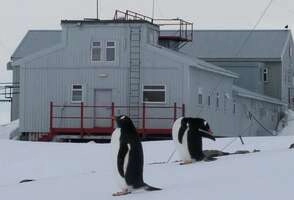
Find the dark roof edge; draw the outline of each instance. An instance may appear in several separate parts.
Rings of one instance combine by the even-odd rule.
[[[281,31],[290,32],[292,31],[289,29],[253,29],[255,30],[249,29],[196,29],[198,30],[194,30],[192,31],[201,32],[206,32],[210,31],[209,32],[213,31],[218,32],[261,32],[272,31],[276,31],[283,32]]]
[[[31,29],[27,31],[30,32],[60,32],[63,30],[59,29],[51,29],[53,30],[49,29]]]
[[[255,57],[257,58],[247,57],[232,57],[228,58],[210,57],[204,57],[198,56],[197,58],[204,60],[208,62],[210,61],[219,62],[233,61],[240,62],[254,62],[259,61],[269,62],[267,61],[276,62],[281,62],[281,57],[279,57],[273,58],[275,57],[267,58],[263,58]]]
[[[126,24],[131,23],[129,24],[140,23],[144,23],[156,26],[158,26],[158,25],[145,20],[123,20],[125,19],[117,20],[106,20],[92,19],[88,20],[87,19],[83,20],[61,20],[61,24],[75,24],[79,23],[84,24],[112,24],[110,23],[117,24]]]

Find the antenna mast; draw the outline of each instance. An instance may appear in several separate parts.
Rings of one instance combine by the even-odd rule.
[[[97,15],[97,19],[99,19],[99,0],[97,0],[96,3],[96,8],[97,10],[96,9]]]
[[[152,19],[154,19],[154,15],[155,5],[155,0],[153,0],[152,11]]]

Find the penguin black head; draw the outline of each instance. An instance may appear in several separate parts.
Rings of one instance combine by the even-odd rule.
[[[191,122],[188,125],[190,128],[191,129],[195,131],[195,132],[201,130],[203,130],[211,134],[212,134],[212,132],[209,125],[207,121],[201,118],[192,118]]]
[[[212,132],[208,123],[206,120],[203,120],[203,123],[201,127],[199,128],[202,129],[210,133],[212,133]]]
[[[126,115],[122,115],[115,117],[118,129],[119,128],[131,130],[135,130],[135,127],[131,119]]]

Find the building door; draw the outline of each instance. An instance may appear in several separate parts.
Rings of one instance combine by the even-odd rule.
[[[95,89],[95,93],[94,98],[95,106],[97,106],[98,107],[94,107],[95,127],[111,127],[111,123],[112,121],[111,117],[112,113],[111,112],[112,94],[112,90],[104,89]]]

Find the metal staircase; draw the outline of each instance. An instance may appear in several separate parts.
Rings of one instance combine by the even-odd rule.
[[[134,124],[137,128],[139,125],[140,109],[139,111],[140,101],[140,75],[141,55],[140,51],[141,45],[141,26],[139,25],[134,24],[130,26],[130,58],[129,79],[129,115],[134,123]]]

